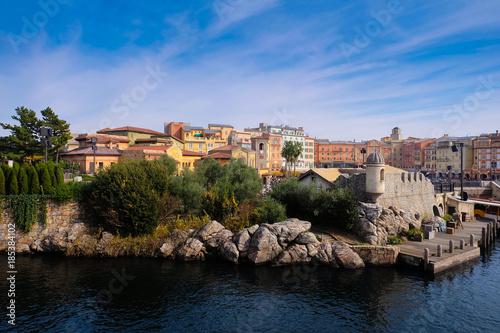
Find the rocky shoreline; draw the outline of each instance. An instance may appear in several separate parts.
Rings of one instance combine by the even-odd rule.
[[[151,243],[148,251],[140,251],[133,254],[126,252],[120,244],[118,237],[106,232],[101,233],[98,238],[92,234],[90,228],[83,223],[80,217],[64,223],[60,213],[53,213],[60,218],[45,227],[38,224],[27,234],[17,233],[16,252],[29,254],[48,253],[70,256],[111,257],[130,255],[145,257],[153,257],[184,261],[211,260],[223,260],[234,264],[245,263],[256,265],[269,265],[280,266],[314,262],[336,268],[356,269],[370,265],[380,266],[396,264],[399,248],[395,246],[363,246],[351,245],[338,241],[320,242],[310,230],[312,223],[295,219],[288,219],[282,222],[271,224],[254,225],[235,234],[216,221],[212,221],[197,229],[175,231],[168,237]],[[2,239],[0,243],[0,252],[6,252],[7,242]],[[75,207],[68,207],[67,211],[75,213]]]

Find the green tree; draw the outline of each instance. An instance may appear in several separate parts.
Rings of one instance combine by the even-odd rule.
[[[56,166],[55,164],[54,170],[56,178],[56,184],[59,185],[64,184],[64,174],[62,168],[58,163]]]
[[[182,171],[180,176],[174,178],[169,189],[171,194],[180,198],[181,200],[181,213],[198,215],[201,213],[202,199],[206,190],[203,186],[199,176],[194,172],[186,168]]]
[[[9,168],[9,172],[7,177],[8,179],[8,194],[11,195],[15,195],[19,194],[19,188],[17,178],[13,169],[14,168]]]
[[[29,191],[29,194],[40,194],[40,185],[39,176],[37,172],[33,166],[30,166],[28,170]]]
[[[40,183],[42,190],[42,194],[50,194],[52,189],[52,183],[48,168],[46,164],[47,163],[40,163],[39,166],[39,175]]]
[[[4,130],[11,130],[11,135],[7,137],[8,146],[10,152],[14,152],[25,157],[32,157],[35,155],[41,155],[41,149],[39,137],[40,128],[42,123],[37,117],[35,111],[21,107],[16,108],[16,115],[12,116],[13,119],[19,122],[19,125],[13,125],[4,123],[0,123]]]
[[[41,111],[42,117],[42,125],[50,127],[53,131],[53,135],[50,139],[53,145],[54,146],[50,148],[51,154],[55,155],[56,164],[59,160],[59,155],[62,147],[64,147],[72,137],[70,133],[70,125],[66,121],[59,118],[50,107],[48,107]]]
[[[275,200],[267,196],[267,198],[259,202],[255,209],[252,213],[250,217],[252,224],[273,223],[283,221],[287,218],[286,213],[286,207]]]
[[[177,173],[177,164],[175,160],[171,157],[167,155],[163,155],[158,161],[163,164],[167,167],[168,173],[171,177],[172,176]]]
[[[89,203],[89,212],[94,222],[112,232],[118,232],[122,235],[138,235],[152,233],[158,225],[161,200],[162,196],[167,192],[171,179],[168,168],[164,164],[152,161],[142,160],[131,160],[118,163],[96,174],[95,179],[91,185],[91,192]]]
[[[54,162],[50,161],[44,164],[46,165],[50,176],[52,187],[55,187],[57,184],[57,179],[56,175],[55,166]]]
[[[19,172],[18,179],[19,194],[28,194],[29,190],[29,183],[25,165],[27,165],[28,164],[24,164],[22,168],[21,167]]]
[[[5,183],[5,176],[3,170],[3,168],[0,168],[0,195],[4,195],[6,194]]]

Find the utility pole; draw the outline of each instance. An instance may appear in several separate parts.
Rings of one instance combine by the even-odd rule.
[[[91,140],[92,144],[93,156],[93,170],[92,170],[94,175],[95,175],[96,169],[96,155],[97,145],[96,145],[98,140],[97,137],[92,137]]]

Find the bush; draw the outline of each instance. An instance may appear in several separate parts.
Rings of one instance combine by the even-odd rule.
[[[58,185],[52,190],[51,197],[53,199],[60,203],[65,203],[70,202],[73,198],[73,192],[70,183],[66,184],[60,184]]]
[[[97,174],[94,181],[91,185],[91,194],[88,204],[89,212],[93,222],[112,232],[117,232],[123,236],[148,234],[154,231],[159,222],[159,215],[160,199],[167,191],[170,181],[169,170],[165,165],[156,161],[136,160],[130,160],[117,163]]]
[[[423,233],[420,229],[414,228],[412,229],[404,232],[405,236],[409,238],[414,236],[416,234],[423,234]]]
[[[6,194],[5,187],[5,176],[3,172],[3,168],[0,168],[0,195],[4,195]]]
[[[60,165],[56,165],[54,168],[54,170],[56,182],[55,184],[59,185],[64,184],[64,176],[63,171]]]
[[[39,165],[39,179],[41,187],[42,194],[50,194],[52,190],[52,182],[47,165],[45,163],[41,164],[37,164]]]
[[[18,177],[19,194],[28,194],[29,190],[29,182],[27,172],[27,164],[24,164],[20,169]]]
[[[451,221],[453,218],[451,215],[447,214],[445,214],[445,215],[441,217],[447,222]]]
[[[40,194],[40,187],[39,178],[38,174],[33,166],[30,166],[28,170],[29,193],[30,194]]]
[[[404,243],[403,242],[401,239],[395,236],[390,236],[392,237],[388,237],[387,244],[395,245],[400,244]]]
[[[57,180],[55,166],[54,162],[50,161],[44,164],[47,167],[50,177],[52,187],[56,187],[58,183]]]
[[[17,195],[19,192],[19,190],[17,178],[15,174],[15,170],[13,168],[9,168],[6,176],[7,180],[7,194],[12,195]]]
[[[286,213],[286,207],[275,200],[269,197],[266,198],[266,199],[259,202],[257,206],[252,213],[250,217],[250,222],[253,224],[271,223],[280,222],[287,218]]]

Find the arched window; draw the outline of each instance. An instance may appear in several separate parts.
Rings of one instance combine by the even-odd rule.
[[[383,181],[385,180],[385,171],[383,168],[380,172],[380,180]]]

